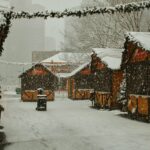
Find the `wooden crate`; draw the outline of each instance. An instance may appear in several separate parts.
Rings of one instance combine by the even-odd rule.
[[[76,99],[82,100],[86,99],[85,91],[83,90],[76,90],[76,97],[75,95]]]
[[[128,112],[131,117],[133,117],[134,115],[135,119],[139,119],[137,120],[141,119],[145,120],[150,121],[150,96],[138,95],[130,95],[128,101]]]
[[[120,90],[120,85],[123,79],[123,72],[120,70],[116,71],[114,71],[112,77],[112,87],[111,98],[109,98],[109,103],[108,104],[110,109],[118,108],[117,97],[118,93]]]
[[[53,91],[49,90],[45,90],[44,92],[46,96],[47,94],[47,100],[50,101],[54,101],[54,99],[55,95]]]
[[[101,92],[97,91],[96,94],[96,105],[101,108],[105,108],[108,107],[108,100],[110,96],[110,92]]]
[[[73,95],[73,99],[76,100],[86,100],[90,99],[90,93],[91,89],[76,89],[75,91],[74,89]]]
[[[91,89],[87,90],[86,89],[85,96],[86,94],[86,99],[90,99],[91,93]]]
[[[137,112],[138,103],[137,102],[137,97],[132,95],[130,95],[128,101],[128,112],[131,114],[136,114]]]
[[[25,90],[22,94],[21,99],[24,101],[37,101],[37,97],[38,93],[35,89],[35,91],[33,90]]]
[[[149,101],[148,97],[144,97],[140,96],[138,98],[138,114],[146,116],[150,115],[149,114]]]
[[[75,99],[82,99],[82,98],[84,95],[85,94],[81,91],[76,90],[75,93]]]

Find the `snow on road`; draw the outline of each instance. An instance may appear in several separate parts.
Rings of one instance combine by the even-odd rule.
[[[136,150],[150,150],[150,124],[145,123],[127,119],[120,116],[120,111],[103,111],[90,108],[92,102],[88,101],[74,101],[63,98],[57,97],[54,102],[48,102],[48,111],[35,111],[36,103],[27,103],[21,102],[19,97],[14,96],[10,97],[7,96],[2,98],[1,102],[5,108],[5,110],[2,115],[2,119],[1,124],[5,127],[4,131],[5,131],[7,137],[7,141],[12,144],[5,147],[5,150],[129,150],[127,149]]]

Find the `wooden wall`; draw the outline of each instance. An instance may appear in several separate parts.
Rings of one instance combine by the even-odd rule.
[[[128,105],[128,113],[132,116],[130,117],[134,117],[136,119],[143,119],[149,121],[150,121],[150,96],[140,95],[135,95],[131,94],[130,96],[129,94]]]
[[[25,102],[32,102],[37,101],[37,99],[38,91],[36,90],[26,90],[22,92],[21,99]],[[47,95],[47,100],[49,101],[53,101],[55,96],[54,93],[54,91],[48,90],[44,90],[44,94]]]
[[[80,71],[73,76],[69,79],[68,80],[68,97],[71,99],[78,100],[82,100],[89,99],[90,97],[90,93],[93,88],[94,84],[94,77],[92,73],[91,75],[91,71],[89,67],[86,67]]]
[[[45,94],[47,95],[49,100],[54,100],[54,91],[57,86],[57,84],[58,80],[56,76],[49,71],[45,69],[42,65],[36,65],[36,66],[30,69],[26,72],[21,75],[21,97],[23,101],[33,101],[37,100],[37,89],[39,88],[43,88],[45,90]]]

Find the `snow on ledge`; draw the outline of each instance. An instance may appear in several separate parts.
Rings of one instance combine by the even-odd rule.
[[[56,73],[56,76],[59,78],[66,78],[70,77],[70,73]]]
[[[65,52],[59,52],[59,53],[54,55],[54,56],[48,58],[42,61],[42,63],[63,63],[61,64],[70,63],[83,63],[89,59],[90,58],[90,54],[88,53],[81,53]]]
[[[93,48],[93,50],[97,55],[106,65],[107,63],[108,68],[115,70],[116,69],[120,69],[121,62],[123,49],[111,48]]]
[[[83,64],[78,67],[70,73],[60,73],[56,74],[57,77],[62,78],[68,78],[73,76],[77,73],[81,71],[83,69],[89,65],[90,65],[90,62],[87,62]]]
[[[93,48],[92,50],[96,53],[98,57],[102,58],[107,56],[111,56],[117,58],[115,57],[121,58],[123,50],[124,49],[110,48]]]
[[[108,65],[108,68],[115,70],[116,69],[120,69],[121,62],[121,58],[118,58],[107,56],[103,58],[102,57],[102,61]]]
[[[138,98],[140,96],[145,98],[150,97],[150,95],[144,95],[134,94],[130,94],[130,96],[134,96]]]
[[[130,39],[128,40],[137,44],[137,45],[143,49],[150,51],[150,32],[128,32],[124,35],[128,38]]]

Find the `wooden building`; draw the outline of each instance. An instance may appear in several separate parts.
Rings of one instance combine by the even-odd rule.
[[[24,101],[36,101],[37,99],[38,92],[37,91],[38,88],[43,88],[46,95],[47,95],[48,101],[53,101],[54,99],[54,91],[58,81],[57,77],[49,70],[43,65],[41,64],[36,64],[36,65],[29,69],[25,72],[23,73],[19,76],[21,79],[21,99]]]
[[[93,79],[93,74],[91,74],[90,65],[89,61],[88,63],[83,64],[76,69],[71,73],[70,74],[68,78],[68,98],[75,100],[81,100],[90,99],[90,94],[92,89],[93,91],[93,83],[94,77]]]
[[[59,80],[59,85],[58,90],[67,90],[66,86],[67,84],[67,80],[64,76],[66,74],[70,73],[74,70],[79,66],[87,61],[87,58],[89,61],[90,55],[91,54],[85,53],[81,53],[65,52],[59,52],[59,53],[42,61],[42,65],[43,64],[49,68],[49,70],[58,76]]]
[[[80,65],[84,63],[85,63],[90,56],[86,53],[81,53],[65,52],[59,52],[59,53],[42,61],[42,65],[43,64],[49,68],[53,73],[70,73],[76,68]]]
[[[121,57],[122,49],[105,49],[99,48],[101,49],[94,49],[94,53],[91,56],[91,69],[92,73],[94,73],[96,78],[95,87],[94,87],[96,94],[96,98],[95,105],[100,108],[107,108],[112,109],[117,108],[117,96],[120,89],[120,84],[123,78],[123,74],[121,68],[120,70],[121,61]]]
[[[125,70],[126,74],[126,90],[127,106],[128,112],[130,116],[138,119],[139,118],[143,118],[149,121],[150,121],[150,33],[148,32],[130,32],[126,34],[125,49],[123,53],[122,62],[122,68]]]

